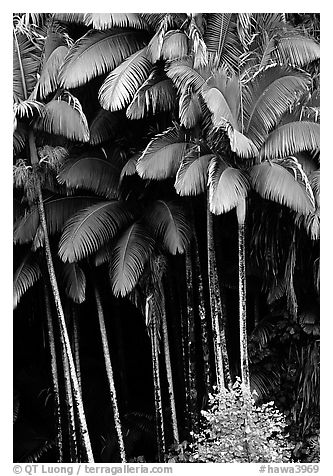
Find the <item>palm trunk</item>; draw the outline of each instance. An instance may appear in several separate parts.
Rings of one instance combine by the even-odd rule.
[[[215,359],[216,373],[217,387],[221,405],[222,402],[225,388],[224,383],[224,375],[221,344],[221,334],[219,316],[220,311],[217,304],[217,296],[219,293],[219,286],[216,279],[217,272],[213,232],[213,218],[209,208],[209,198],[207,194],[207,242],[208,264],[208,276],[210,300],[210,304],[213,334]]]
[[[39,215],[44,237],[44,245],[46,261],[53,295],[57,312],[60,327],[63,338],[64,351],[68,358],[75,408],[78,416],[80,435],[85,453],[86,453],[87,462],[94,462],[92,450],[81,397],[72,354],[63,310],[56,278],[50,246],[43,200],[40,180],[37,168],[38,166],[38,155],[33,131],[29,130],[29,144],[31,161],[35,177],[37,194]]]
[[[151,322],[151,328],[150,332],[152,356],[153,372],[154,393],[156,428],[158,459],[159,462],[164,462],[165,448],[164,423],[163,418],[162,401],[161,392],[158,347],[158,331],[156,319],[155,306],[153,296],[150,296],[146,301],[146,322]]]
[[[248,356],[247,333],[246,299],[246,282],[245,259],[245,226],[246,204],[244,199],[237,207],[238,229],[238,242],[239,264],[239,316],[240,338],[241,377],[245,396],[250,397],[250,388],[249,365]]]
[[[75,417],[73,401],[73,396],[71,383],[70,370],[67,356],[64,352],[62,356],[64,378],[64,382],[66,398],[66,409],[68,430],[70,462],[78,462],[78,452],[76,432]],[[64,340],[62,335],[60,335],[61,342],[61,346],[64,350]]]
[[[99,322],[100,331],[101,335],[106,371],[109,385],[110,396],[115,426],[119,448],[121,461],[122,463],[126,463],[126,457],[123,437],[119,413],[118,408],[116,392],[111,361],[108,342],[104,318],[104,315],[100,295],[96,285],[94,289]]]
[[[193,283],[192,266],[190,250],[187,250],[185,255],[186,263],[186,289],[187,311],[187,345],[188,349],[187,370],[189,387],[187,396],[189,403],[189,411],[191,431],[196,431],[198,424],[197,397],[197,385],[196,371],[195,338],[194,309],[193,311]]]
[[[167,377],[169,398],[171,411],[172,427],[174,443],[177,445],[179,444],[179,437],[176,410],[175,402],[173,381],[171,363],[169,345],[169,341],[167,323],[165,307],[165,298],[163,293],[162,300],[163,298],[162,307],[162,328],[163,338],[164,352],[166,371]]]
[[[51,307],[48,292],[47,286],[44,284],[44,294],[46,311],[48,340],[51,362],[51,369],[53,388],[55,408],[56,423],[57,431],[57,442],[58,458],[57,462],[63,462],[63,440],[62,429],[61,414],[60,399],[59,388],[58,375],[56,355],[54,333],[52,318]]]
[[[77,376],[80,392],[82,397],[82,385],[81,374],[80,355],[79,332],[79,323],[77,309],[75,308],[75,304],[72,304],[72,313],[73,321],[72,319],[73,333],[73,350],[75,365]]]

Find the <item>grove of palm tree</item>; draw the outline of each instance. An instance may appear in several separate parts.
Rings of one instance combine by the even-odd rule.
[[[13,16],[14,190],[14,318],[13,461],[18,462],[319,462],[319,151],[320,147],[319,126],[319,14],[313,13],[18,13]]]

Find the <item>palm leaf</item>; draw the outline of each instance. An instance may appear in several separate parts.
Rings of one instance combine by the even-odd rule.
[[[126,106],[133,97],[137,90],[147,78],[151,68],[151,64],[146,55],[147,48],[143,48],[132,55],[109,74],[99,91],[99,101],[103,108],[112,111],[120,110]]]
[[[120,169],[116,162],[111,161],[104,158],[93,156],[80,156],[82,157],[71,158],[66,161],[59,172],[58,177],[59,184],[66,184],[67,187],[74,189],[79,189],[81,188],[94,191],[96,194],[101,195],[107,198],[115,198],[118,196],[118,192]]]
[[[89,141],[89,130],[86,118],[77,99],[75,97],[75,101],[70,104],[66,101],[62,100],[53,100],[45,105],[44,114],[39,118],[35,124],[35,128],[38,130],[43,130],[50,134],[58,134],[68,138],[69,139],[85,142]]]
[[[26,126],[23,122],[17,121],[17,124],[13,134],[13,149],[14,155],[15,155],[19,154],[24,147],[26,143],[28,135],[28,132]]]
[[[129,227],[116,242],[112,253],[110,265],[110,273],[112,290],[115,296],[124,296],[131,292],[137,283],[142,273],[149,256],[153,249],[153,245],[154,241],[148,232],[140,223],[136,222]]]
[[[13,305],[15,310],[22,297],[30,287],[31,287],[39,280],[42,275],[40,268],[37,262],[31,260],[31,253],[29,252],[25,257],[22,262],[17,269],[14,274],[13,283]]]
[[[253,166],[250,171],[250,177],[252,186],[263,198],[271,200],[286,206],[295,211],[306,215],[314,210],[313,204],[305,188],[302,183],[295,179],[295,176],[280,164],[276,163],[263,162],[263,163]]]
[[[175,106],[176,96],[176,92],[170,79],[165,79],[155,78],[153,72],[149,77],[137,91],[134,96],[132,101],[128,107],[125,115],[130,119],[140,119],[148,115],[148,113],[156,114],[157,112],[168,111],[172,110]]]
[[[131,176],[136,174],[136,167],[138,159],[141,155],[141,153],[137,153],[139,154],[134,154],[126,163],[123,167],[121,171],[120,177],[120,181],[121,183],[125,176]]]
[[[118,113],[113,113],[101,108],[93,120],[90,125],[90,142],[93,146],[104,142],[114,138],[118,131],[121,126],[121,118]]]
[[[144,215],[144,219],[157,241],[160,241],[165,248],[173,255],[184,252],[190,240],[191,234],[191,228],[187,220],[183,210],[177,203],[158,200],[153,205]]]
[[[197,195],[205,191],[207,187],[208,167],[209,162],[214,156],[213,154],[209,154],[201,156],[194,152],[186,155],[182,161],[176,176],[175,187],[178,194],[182,196]]]
[[[59,197],[44,201],[44,205],[48,232],[51,235],[61,231],[66,220],[79,210],[97,201],[97,199],[93,197],[77,196],[71,196],[69,197]],[[32,242],[38,230],[40,221],[39,218],[39,214],[37,206],[34,206],[22,217],[17,220],[14,225],[14,243],[22,244]]]
[[[63,88],[73,88],[84,84],[93,78],[112,70],[118,66],[122,61],[144,46],[144,36],[140,33],[134,30],[112,30],[100,31],[92,30],[77,41],[70,50],[64,62],[60,72],[60,83]]]
[[[68,51],[67,46],[60,45],[50,55],[47,60],[44,64],[41,75],[38,81],[36,94],[39,94],[40,99],[45,99],[48,95],[56,90],[59,84],[58,77],[60,66],[61,66]]]
[[[310,151],[317,152],[320,148],[320,125],[314,122],[300,121],[292,122],[282,125],[274,130],[269,134],[260,151],[260,157],[270,159],[281,158],[296,154],[303,151]]]
[[[39,71],[41,58],[41,50],[24,34],[14,31],[13,60],[13,93],[15,102],[26,100],[33,90],[37,81],[37,75]]]
[[[191,128],[195,126],[198,122],[202,115],[202,111],[198,95],[194,93],[188,92],[182,94],[179,101],[179,116],[181,125],[187,128]]]
[[[172,127],[161,134],[157,135],[148,145],[139,159],[137,163],[137,171],[140,176],[145,179],[151,179],[160,180],[175,175],[181,161],[184,156],[187,147],[187,143],[185,141],[185,134],[178,127]]]
[[[237,21],[237,14],[227,13],[215,13],[207,15],[207,25],[204,38],[209,52],[216,57],[219,65],[226,65],[233,70],[237,70],[240,57],[243,51],[242,45],[238,34]]]
[[[65,263],[62,267],[62,278],[64,283],[67,296],[71,298],[74,302],[79,304],[85,301],[86,279],[85,274],[81,268],[75,263]]]
[[[86,257],[95,252],[103,245],[114,237],[119,230],[130,222],[132,217],[128,209],[124,203],[120,201],[101,202],[84,209],[80,211],[69,219],[64,228],[59,244],[59,256],[65,262],[74,262]]]
[[[138,14],[134,13],[85,13],[85,23],[88,27],[91,25],[94,29],[103,30],[114,28],[124,28],[128,27],[137,28],[141,29],[146,27],[144,20]]]
[[[176,31],[172,30],[174,31],[169,31],[165,34],[161,51],[161,57],[167,60],[171,60],[187,56],[188,52],[188,41],[186,35],[180,31]]]
[[[281,63],[282,64],[289,64],[295,67],[303,67],[311,62],[320,58],[320,46],[314,39],[295,33],[297,34],[287,34],[277,39],[277,56]]]
[[[244,132],[255,144],[259,148],[265,140],[267,134],[274,125],[278,123],[283,114],[291,107],[306,89],[309,85],[310,77],[304,73],[292,71],[283,67],[277,66],[267,69],[263,72],[255,77],[255,79],[244,88]]]
[[[208,179],[209,195],[210,211],[215,214],[220,214],[225,213],[236,207],[246,198],[249,188],[249,183],[247,178],[244,173],[240,169],[236,169],[232,167],[228,167],[221,159],[214,157],[210,162],[208,169]]]
[[[259,153],[258,149],[251,140],[243,134],[237,130],[232,128],[231,126],[227,126],[227,131],[230,142],[230,146],[232,151],[236,153],[239,157],[248,159],[249,158],[257,157]]]
[[[201,69],[195,70],[193,67],[193,60],[191,57],[186,59],[178,60],[171,61],[167,66],[166,72],[168,77],[173,81],[178,90],[179,94],[185,93],[189,91],[193,91],[195,93],[199,93],[201,90],[204,83],[209,75],[205,74],[205,70]]]
[[[71,23],[75,23],[84,24],[85,20],[85,14],[83,13],[54,13],[53,16],[54,19],[60,22]]]

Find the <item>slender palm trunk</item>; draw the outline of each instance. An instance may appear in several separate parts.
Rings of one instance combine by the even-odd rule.
[[[246,281],[245,258],[245,226],[246,204],[244,199],[237,207],[238,229],[238,243],[239,265],[239,316],[240,338],[240,348],[241,370],[241,377],[245,396],[250,397],[250,386],[249,365],[248,356],[247,333],[246,296]]]
[[[209,198],[207,195],[207,241],[208,263],[208,276],[210,300],[210,304],[213,334],[216,372],[216,374],[218,393],[220,397],[220,404],[222,401],[225,387],[224,384],[224,375],[221,344],[221,334],[219,316],[220,310],[217,304],[217,296],[219,293],[219,286],[216,279],[217,272],[213,232],[213,225],[212,214],[209,209]]]
[[[169,398],[171,411],[172,427],[174,443],[177,445],[179,444],[179,438],[178,427],[175,402],[173,380],[170,355],[168,331],[166,315],[165,306],[165,298],[163,293],[162,300],[162,328],[163,338],[164,352],[166,371],[167,377]]]
[[[78,462],[78,449],[76,433],[75,415],[74,410],[73,397],[71,381],[70,373],[70,369],[68,360],[67,356],[64,352],[62,356],[64,378],[64,382],[66,398],[66,409],[68,430],[69,444],[69,448],[70,462]],[[61,339],[61,346],[64,350],[64,340],[61,334],[60,341]]]
[[[153,372],[154,393],[156,428],[158,459],[159,462],[164,462],[165,448],[164,423],[163,417],[162,402],[160,379],[159,357],[158,346],[158,330],[156,318],[154,299],[152,295],[146,299],[146,322],[151,322],[151,328],[150,332],[152,356]]]
[[[63,440],[62,429],[61,414],[60,399],[59,388],[58,373],[56,355],[54,332],[52,317],[51,307],[48,292],[47,286],[44,284],[44,293],[46,313],[47,323],[48,342],[49,346],[51,365],[51,371],[53,387],[55,410],[56,423],[57,433],[57,442],[58,458],[57,462],[63,462]]]
[[[73,335],[73,350],[75,365],[77,376],[80,392],[82,396],[82,384],[81,375],[80,354],[79,331],[79,326],[78,313],[74,303],[72,306],[72,315],[73,321],[72,319]]]
[[[122,463],[126,463],[126,457],[123,437],[119,413],[118,408],[116,392],[114,381],[113,372],[110,355],[108,342],[104,318],[104,314],[101,301],[100,295],[98,290],[96,286],[95,286],[94,290],[99,322],[100,331],[101,335],[106,371],[109,385],[109,388],[115,426],[119,448],[121,461]]]
[[[75,408],[77,412],[79,424],[80,436],[84,450],[86,454],[87,462],[94,462],[92,450],[81,397],[72,354],[62,305],[55,273],[49,240],[40,180],[37,168],[38,166],[38,155],[33,131],[29,130],[29,146],[32,165],[35,177],[39,215],[44,237],[44,247],[47,266],[48,271],[61,331],[64,341],[64,350],[68,358]]]

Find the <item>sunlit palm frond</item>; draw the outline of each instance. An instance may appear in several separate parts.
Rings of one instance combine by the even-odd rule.
[[[320,148],[320,125],[313,122],[301,121],[286,123],[275,129],[269,134],[260,151],[260,157],[270,159],[281,158],[296,154],[303,151],[310,151],[317,152]]]
[[[83,13],[55,13],[52,15],[54,19],[60,22],[71,23],[75,23],[84,24],[84,20],[85,14]]]
[[[145,38],[143,34],[135,30],[112,30],[101,31],[91,30],[76,42],[69,51],[66,57],[60,72],[60,83],[63,88],[73,88],[84,84],[93,78],[112,70],[118,66],[122,61],[140,49],[145,45]]]
[[[227,166],[221,159],[215,157],[211,159],[208,168],[208,179],[209,195],[210,211],[215,214],[220,214],[225,213],[236,207],[240,202],[246,198],[249,188],[249,184],[247,176],[239,169]]]
[[[74,302],[79,304],[85,301],[86,281],[85,272],[75,263],[64,263],[62,267],[62,279],[64,283],[65,289],[67,296],[71,298]]]
[[[291,34],[287,32],[285,35],[283,35],[277,39],[277,45],[276,54],[277,58],[281,64],[289,64],[295,67],[302,67],[320,58],[320,45],[313,39],[297,33]]]
[[[141,29],[146,27],[146,24],[143,19],[139,14],[133,13],[86,13],[84,16],[85,23],[87,26],[91,26],[95,29],[100,30],[104,30],[114,28],[124,28],[128,27],[137,28]]]
[[[258,156],[259,152],[252,140],[247,137],[243,134],[237,130],[231,127],[227,127],[227,131],[230,142],[230,146],[232,151],[236,153],[239,157],[248,159],[249,158],[253,158]]]
[[[120,163],[95,156],[81,156],[79,157],[69,158],[64,164],[58,174],[58,180],[60,184],[66,184],[66,186],[72,189],[80,189],[93,190],[96,194],[101,195],[107,198],[116,198],[118,195],[118,191],[120,171]]]
[[[104,142],[114,138],[118,131],[121,126],[121,119],[118,112],[114,112],[106,111],[105,109],[101,108],[96,115],[92,121],[90,125],[90,142],[93,146]]]
[[[179,31],[172,30],[167,32],[164,37],[161,52],[161,57],[166,60],[171,60],[187,56],[188,52],[188,40],[186,36],[183,32]]]
[[[131,292],[137,283],[143,271],[146,262],[153,249],[154,240],[148,232],[140,223],[136,222],[129,227],[120,237],[114,246],[112,253],[110,265],[110,274],[112,290],[115,296],[124,296]]]
[[[237,20],[237,14],[227,13],[213,13],[207,15],[207,26],[204,38],[209,52],[213,54],[218,59],[219,65],[225,64],[234,71],[238,71],[239,60],[243,50],[241,41],[238,33]]]
[[[296,176],[280,164],[276,163],[263,162],[263,163],[253,166],[250,171],[250,177],[253,188],[264,198],[269,199],[278,203],[285,205],[295,211],[306,215],[315,210],[311,199],[303,183],[297,180],[297,174]]]
[[[119,231],[131,221],[132,216],[124,202],[118,201],[109,201],[107,202],[101,202],[84,209],[80,211],[69,219],[65,225],[59,244],[59,256],[65,262],[74,262],[86,257],[95,252],[108,241],[112,239]]]
[[[45,108],[43,104],[35,100],[27,99],[27,100],[15,102],[13,107],[15,118],[20,119],[32,120],[35,116],[36,117],[42,116],[45,112]]]
[[[148,145],[137,162],[137,171],[141,178],[160,180],[175,175],[176,172],[185,153],[187,146],[184,132],[177,127],[172,127],[161,134],[157,135]]]
[[[255,76],[254,80],[247,84],[243,91],[244,93],[244,130],[247,136],[254,142],[257,147],[261,146],[272,127],[277,124],[283,115],[296,101],[304,92],[310,83],[310,78],[306,73],[292,71],[284,67],[276,66],[267,69]]]
[[[204,67],[207,65],[208,61],[207,47],[205,42],[202,36],[202,33],[196,22],[195,16],[192,16],[190,23],[187,30],[187,34],[189,38],[191,43],[194,60],[193,66],[196,68]]]
[[[146,55],[147,48],[143,48],[129,57],[109,74],[105,80],[99,91],[99,101],[103,108],[112,111],[120,110],[126,106],[131,100],[136,92],[147,78],[152,66]]]
[[[44,202],[44,204],[48,233],[51,235],[61,231],[66,220],[79,210],[93,203],[96,203],[97,199],[93,197],[77,196],[71,196],[69,197],[61,197],[53,198]],[[33,241],[39,226],[39,214],[37,206],[34,206],[22,217],[17,220],[14,225],[14,243],[23,244]]]
[[[179,116],[181,125],[187,128],[191,128],[195,126],[198,122],[201,117],[202,113],[201,105],[197,94],[188,91],[182,94],[179,100]]]
[[[157,112],[167,111],[171,110],[175,107],[176,95],[175,89],[170,79],[161,79],[155,76],[154,71],[137,91],[134,96],[132,101],[128,107],[125,115],[130,119],[141,119],[150,113],[154,114]]]
[[[45,105],[44,113],[36,122],[34,127],[38,130],[43,130],[48,133],[61,135],[66,137],[69,139],[85,142],[89,141],[89,130],[86,118],[78,100],[68,93],[69,101],[63,100],[53,100]]]
[[[182,196],[197,195],[205,191],[207,187],[208,171],[208,167],[209,161],[215,156],[211,154],[200,156],[194,150],[193,153],[187,153],[182,161],[176,176],[175,187],[178,194]]]
[[[22,262],[16,270],[14,274],[13,283],[13,305],[15,309],[19,303],[22,297],[30,287],[31,287],[39,280],[42,275],[40,268],[37,261],[33,260],[30,251],[24,258]]]
[[[141,155],[141,153],[137,153],[139,154],[134,154],[126,163],[123,167],[121,171],[120,178],[120,184],[124,178],[124,177],[129,176],[135,175],[137,171],[136,172],[136,167],[138,159]]]
[[[25,35],[21,33],[17,33],[14,30],[13,58],[13,93],[15,102],[27,100],[33,90],[37,81],[37,75],[39,71],[42,51]]]
[[[190,56],[189,58],[180,60],[175,60],[170,62],[166,67],[166,71],[167,75],[173,82],[177,88],[179,94],[185,93],[189,91],[192,91],[196,93],[199,93],[207,77],[203,75],[202,70],[195,70],[193,66],[193,60]]]
[[[144,213],[144,221],[152,232],[157,242],[159,242],[173,255],[184,252],[191,238],[191,228],[189,223],[186,218],[183,208],[175,202],[168,202],[161,200],[159,200],[154,202],[150,208]]]
[[[45,99],[48,95],[56,90],[59,84],[58,78],[60,66],[61,66],[68,51],[68,47],[63,45],[56,48],[50,55],[47,60],[44,64],[40,77],[37,84],[37,88],[36,95],[40,97],[41,99]]]

